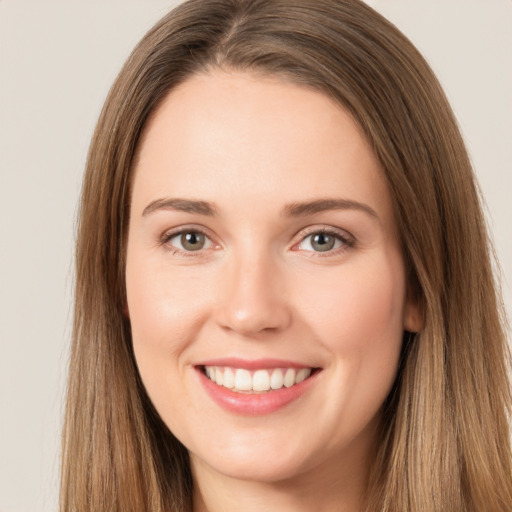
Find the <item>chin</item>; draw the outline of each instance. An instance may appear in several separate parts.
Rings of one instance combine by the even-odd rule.
[[[217,460],[210,461],[191,456],[192,465],[197,464],[205,464],[216,473],[233,479],[265,483],[276,483],[291,480],[305,471],[304,462],[293,459],[287,459],[283,454],[279,454],[279,461],[274,457],[261,457],[261,455],[253,453],[244,457],[231,457],[226,454],[221,461]]]
[[[320,466],[332,457],[331,450],[325,450],[323,446],[312,444],[311,433],[307,436],[292,436],[283,431],[283,435],[276,436],[274,432],[257,431],[257,429],[249,429],[244,432],[237,433],[232,432],[228,439],[221,439],[217,436],[211,437],[209,443],[201,442],[189,451],[191,460],[192,469],[201,467],[233,479],[265,483],[276,483],[291,480]],[[213,447],[211,439],[219,440]]]

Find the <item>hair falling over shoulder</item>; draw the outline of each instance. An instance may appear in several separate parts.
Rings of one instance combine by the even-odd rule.
[[[213,68],[247,70],[288,80],[323,92],[348,110],[360,125],[385,170],[394,203],[396,219],[412,291],[422,305],[424,326],[420,333],[405,337],[400,367],[393,390],[387,400],[367,494],[367,510],[385,512],[509,512],[512,508],[512,475],[510,437],[511,390],[508,374],[510,358],[505,333],[505,318],[492,271],[490,247],[477,188],[466,149],[450,107],[432,71],[414,47],[394,26],[359,0],[190,0],[177,7],[148,32],[129,57],[108,95],[90,146],[82,192],[78,226],[74,325],[63,438],[61,511],[191,512],[192,481],[187,452],[160,419],[149,400],[138,375],[131,344],[130,325],[125,313],[125,286],[124,275],[131,174],[139,137],[150,115],[169,91],[192,75]]]

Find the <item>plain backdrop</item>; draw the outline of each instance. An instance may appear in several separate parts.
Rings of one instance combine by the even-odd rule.
[[[176,3],[169,0],[0,0],[0,512],[57,511],[60,426],[68,356],[72,305],[74,226],[81,179],[89,140],[106,93],[129,52],[150,26]],[[509,315],[512,310],[512,2],[508,0],[369,0],[370,4],[394,22],[421,50],[442,82],[461,125],[488,207],[488,217],[503,270],[504,295]]]

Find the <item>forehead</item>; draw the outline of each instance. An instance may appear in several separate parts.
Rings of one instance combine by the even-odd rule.
[[[346,111],[325,95],[307,88],[277,79],[244,73],[229,73],[217,71],[194,76],[170,92],[151,118],[140,141],[134,181],[134,201],[150,202],[156,194],[199,198],[214,202],[235,202],[235,196],[241,198],[241,204],[277,203],[337,195],[351,200],[371,202],[374,208],[389,216],[391,207],[389,194],[382,170],[369,144],[357,124]]]

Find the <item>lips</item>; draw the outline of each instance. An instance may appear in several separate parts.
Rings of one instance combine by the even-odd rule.
[[[299,364],[277,360],[246,361],[235,359],[210,361],[195,366],[202,385],[214,402],[226,410],[233,413],[248,415],[268,414],[281,409],[297,400],[306,393],[313,384],[321,369],[316,367],[309,367]]]

